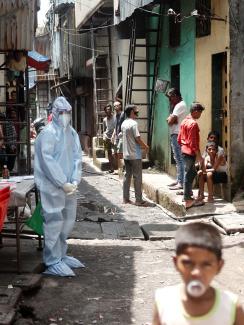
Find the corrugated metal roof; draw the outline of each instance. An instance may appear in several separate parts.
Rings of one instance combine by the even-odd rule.
[[[7,50],[31,50],[33,47],[33,42],[35,34],[35,30],[37,25],[37,11],[39,8],[39,0],[0,0],[0,50],[6,51]]]
[[[155,1],[153,0],[120,0],[118,4],[119,7],[118,7],[120,15],[115,19],[116,23],[118,23],[124,20],[130,16],[132,15],[135,10],[136,9],[140,7],[146,6],[146,5],[151,3]]]

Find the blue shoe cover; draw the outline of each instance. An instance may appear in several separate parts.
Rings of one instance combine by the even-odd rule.
[[[68,265],[67,265],[63,262],[61,261],[57,263],[49,266],[48,267],[43,273],[44,274],[48,275],[63,276],[61,277],[75,276],[75,274]]]
[[[77,259],[73,257],[69,256],[66,255],[62,260],[63,262],[71,268],[83,268],[86,266],[82,263]]]

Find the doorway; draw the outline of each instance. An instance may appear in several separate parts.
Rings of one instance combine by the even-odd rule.
[[[212,55],[212,130],[218,131],[220,136],[219,143],[224,149],[226,153],[228,149],[228,108],[227,85],[227,57],[226,52],[216,54]]]

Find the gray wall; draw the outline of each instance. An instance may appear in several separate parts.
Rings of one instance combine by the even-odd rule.
[[[229,18],[230,20],[230,161],[230,165],[232,180],[232,194],[233,196],[241,184],[243,187],[244,175],[244,54],[244,22],[243,18],[244,14],[244,1],[238,0],[233,0],[229,2],[230,6]]]

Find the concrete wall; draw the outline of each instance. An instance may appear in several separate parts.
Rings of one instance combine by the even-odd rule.
[[[211,20],[211,34],[208,36],[197,38],[196,39],[196,95],[195,99],[203,104],[206,109],[203,113],[199,122],[201,133],[201,145],[202,150],[206,144],[207,135],[212,127],[212,78],[212,55],[215,54],[227,51],[227,62],[229,61],[229,53],[228,49],[229,43],[229,30],[228,25],[225,21]],[[219,17],[228,18],[228,0],[213,0],[212,4],[211,12],[215,14]],[[229,75],[229,66],[227,63],[227,76]],[[227,108],[229,107],[227,98]],[[229,79],[228,82],[228,90],[229,88]]]
[[[230,83],[231,87],[230,92],[230,166],[232,178],[232,193],[233,195],[241,184],[243,188],[244,170],[244,117],[244,63],[244,59],[243,55],[244,51],[244,22],[243,18],[244,12],[244,2],[240,0],[233,0],[230,4]]]
[[[112,64],[113,84],[114,93],[115,95],[117,89],[118,83],[118,76],[117,72],[119,67],[122,67],[122,73],[123,93],[123,100],[125,97],[125,91],[127,75],[128,56],[129,50],[129,40],[127,39],[119,39],[119,38],[115,30],[112,34]]]
[[[162,32],[162,41],[160,59],[159,76],[163,79],[170,80],[171,65],[180,64],[180,90],[185,101],[188,106],[195,98],[195,23],[194,19],[185,19],[181,24],[181,46],[174,48],[169,48],[169,29],[168,18],[164,17]],[[169,133],[168,126],[166,122],[166,119],[169,114],[169,103],[167,98],[162,93],[158,93],[156,97],[153,134],[151,147],[152,157],[165,170],[171,173],[175,172],[174,166],[172,169],[171,160],[171,153],[169,141]],[[191,12],[195,5],[195,1],[191,0],[182,2],[182,13],[187,15]]]
[[[123,100],[125,97],[125,93],[127,76],[128,60],[129,46],[130,40],[126,39],[119,39],[118,35],[114,31],[112,41],[112,64],[113,82],[114,92],[115,94],[118,84],[118,78],[117,71],[118,67],[122,67],[123,96]],[[133,92],[132,103],[147,103],[147,98],[146,100],[147,92]],[[133,88],[143,89],[147,88],[146,83],[148,78],[135,77],[133,81]],[[147,134],[142,132],[147,129],[147,124],[146,120],[142,120],[138,119],[139,130],[140,130],[142,139],[147,142]],[[135,67],[134,74],[146,74],[146,63],[135,63]],[[137,48],[135,56],[137,58],[145,58],[145,48]],[[140,112],[139,117],[147,117],[147,110],[146,106],[139,106]],[[145,39],[138,39],[137,42],[139,44],[145,42]]]

